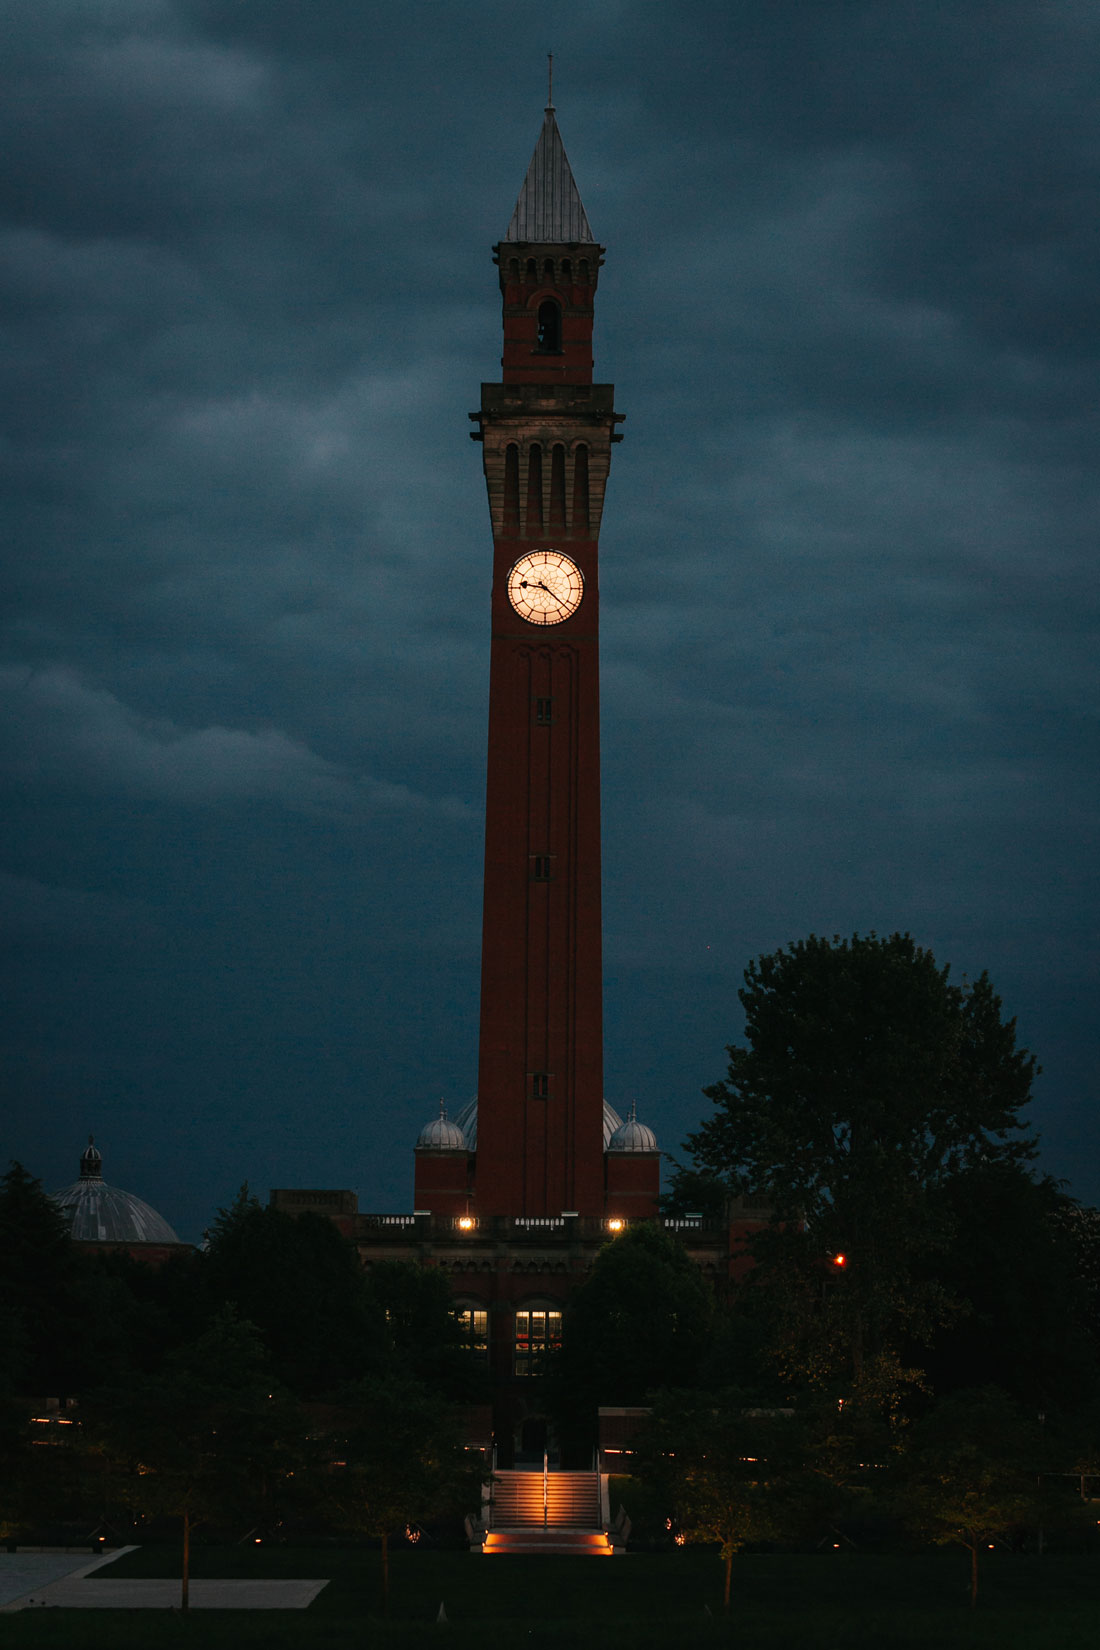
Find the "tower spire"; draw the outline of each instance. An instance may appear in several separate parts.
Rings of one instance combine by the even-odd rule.
[[[508,242],[530,242],[540,244],[596,244],[564,147],[556,120],[553,103],[549,102],[545,110],[542,128],[504,240]],[[552,53],[549,88],[552,93]]]
[[[548,95],[546,109],[547,113],[554,113],[552,82],[553,78],[553,54],[551,51],[548,55]]]

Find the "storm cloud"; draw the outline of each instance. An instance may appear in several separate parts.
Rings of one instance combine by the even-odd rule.
[[[357,1187],[363,1208],[408,1206],[413,1138],[442,1095],[458,1105],[475,1091],[490,553],[483,485],[466,415],[499,368],[499,298],[489,248],[503,233],[539,127],[551,45],[558,117],[590,220],[608,252],[597,301],[597,379],[615,381],[627,439],[615,454],[601,545],[608,1099],[638,1106],[668,1149],[698,1120],[741,1020],[735,991],[748,958],[809,933],[907,929],[959,974],[987,969],[1044,1068],[1034,1109],[1047,1169],[1100,1199],[1096,1097],[1097,299],[1100,20],[1076,0],[962,0],[961,4],[601,0],[545,23],[501,3],[244,5],[228,0],[11,0],[0,80],[1,465],[5,499],[0,684],[0,894],[8,919],[1,1036],[11,1109],[5,1148],[53,1186],[69,1180],[89,1129],[104,1147],[106,1177],[141,1194],[192,1238],[242,1182]]]

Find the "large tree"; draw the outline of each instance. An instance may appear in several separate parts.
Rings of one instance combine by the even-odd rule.
[[[281,1379],[300,1398],[316,1398],[383,1368],[390,1351],[383,1311],[373,1297],[354,1246],[329,1220],[308,1211],[295,1218],[276,1208],[261,1206],[245,1185],[230,1208],[220,1210],[211,1233],[206,1267],[209,1290],[216,1301],[233,1305],[262,1335]]]
[[[82,1286],[86,1269],[71,1243],[67,1219],[34,1178],[16,1161],[0,1181],[0,1389],[23,1393],[66,1395],[78,1388],[83,1368],[82,1331],[87,1327]]]
[[[600,1252],[590,1274],[571,1296],[564,1312],[562,1348],[554,1362],[550,1380],[553,1405],[569,1429],[582,1436],[592,1429],[598,1404],[644,1405],[654,1390],[667,1385],[688,1386],[695,1382],[710,1348],[715,1311],[714,1293],[689,1255],[676,1239],[656,1225],[641,1224],[612,1239]]]
[[[156,1375],[136,1378],[119,1387],[105,1387],[80,1406],[85,1445],[113,1465],[116,1491],[139,1514],[178,1516],[182,1525],[181,1608],[188,1609],[191,1535],[197,1523],[214,1518],[237,1519],[247,1526],[265,1518],[277,1521],[295,1467],[303,1426],[299,1410],[276,1383],[264,1346],[253,1325],[239,1320],[231,1307],[223,1310],[203,1336],[172,1353]]]
[[[951,1220],[940,1193],[945,1181],[977,1166],[1025,1161],[1036,1150],[1020,1119],[1037,1068],[1032,1055],[1016,1047],[1016,1033],[986,975],[958,985],[908,934],[872,935],[828,940],[814,936],[751,962],[739,995],[746,1015],[745,1044],[729,1046],[728,1077],[705,1091],[717,1110],[686,1143],[699,1169],[722,1176],[733,1189],[766,1191],[787,1239],[783,1261],[801,1271],[807,1301],[827,1301],[835,1364],[858,1382],[907,1338],[920,1340],[949,1309],[945,1291],[931,1279],[914,1280],[915,1261],[947,1241]],[[829,1256],[845,1257],[831,1291],[825,1287]]]

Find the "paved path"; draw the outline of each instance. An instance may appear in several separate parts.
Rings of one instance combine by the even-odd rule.
[[[181,1584],[178,1579],[85,1579],[95,1570],[133,1549],[129,1547],[91,1558],[77,1554],[0,1554],[0,1611],[12,1611],[35,1607],[55,1607],[75,1609],[179,1609]],[[329,1582],[309,1579],[242,1580],[191,1580],[189,1606],[199,1609],[305,1609]]]

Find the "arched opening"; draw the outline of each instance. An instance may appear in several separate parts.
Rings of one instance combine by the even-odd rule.
[[[507,536],[517,536],[519,532],[519,449],[517,443],[509,443],[505,452],[503,511],[502,527]]]
[[[569,283],[572,279],[572,264],[570,259],[567,258],[562,260],[561,270],[563,283]]]
[[[572,520],[572,531],[575,536],[588,538],[590,530],[589,501],[589,455],[587,446],[582,444],[577,447],[574,457],[574,474]]]
[[[539,305],[538,316],[537,351],[544,353],[562,353],[562,313],[560,305],[554,299],[546,299]]]
[[[551,457],[551,473],[549,527],[551,534],[560,535],[566,531],[566,514],[565,447],[559,443],[553,446]]]
[[[553,283],[554,279],[554,264],[553,259],[548,257],[544,261],[543,272],[546,279]]]
[[[526,277],[528,282],[533,285],[537,283],[538,277],[536,260],[532,259],[528,259],[526,265]]]
[[[589,281],[589,263],[587,259],[580,259],[578,267],[578,278],[582,284],[588,285]]]
[[[513,282],[518,282],[519,278],[519,264],[516,258],[509,259],[508,271],[509,279]]]

